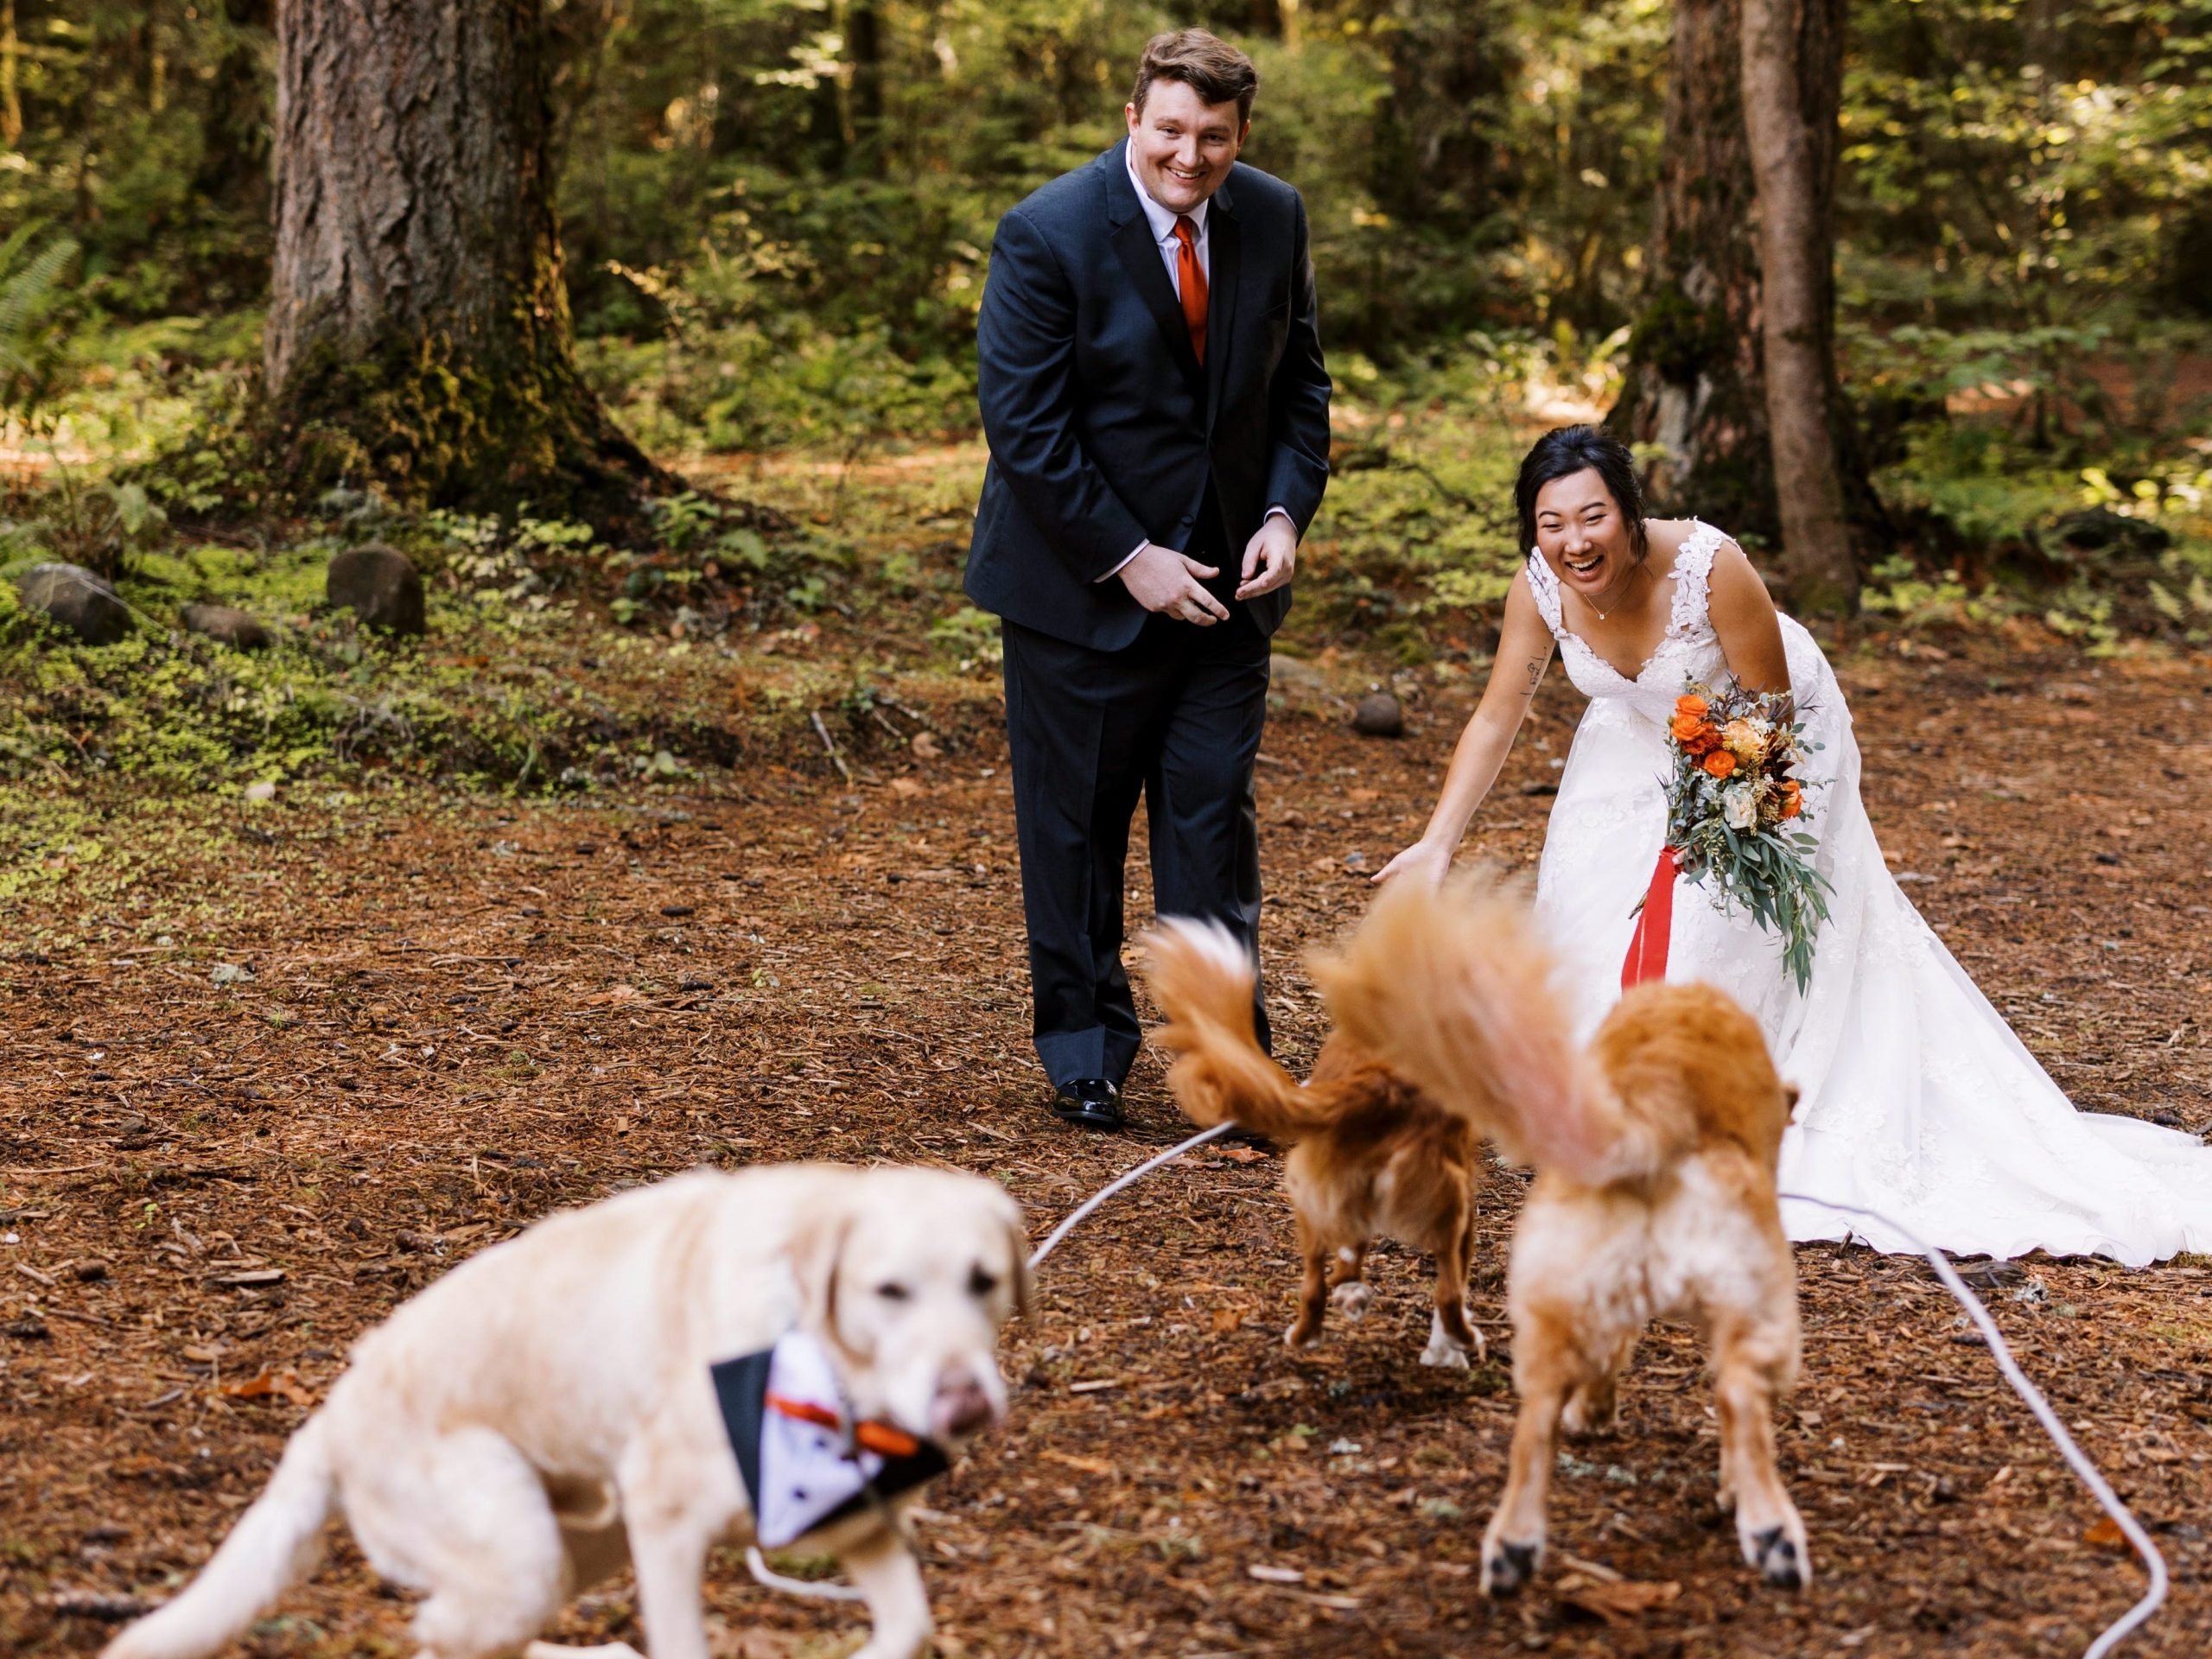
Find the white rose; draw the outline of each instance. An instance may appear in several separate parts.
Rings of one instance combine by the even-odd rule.
[[[1758,815],[1756,792],[1750,785],[1738,785],[1726,789],[1722,793],[1722,805],[1726,822],[1730,828],[1740,830],[1755,828]]]

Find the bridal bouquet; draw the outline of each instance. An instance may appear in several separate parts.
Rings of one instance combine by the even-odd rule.
[[[1733,685],[1715,691],[1693,682],[1677,702],[1667,732],[1675,765],[1667,785],[1669,812],[1667,839],[1679,875],[1694,885],[1713,876],[1715,901],[1726,912],[1740,900],[1763,927],[1782,938],[1785,962],[1802,993],[1809,980],[1815,933],[1827,917],[1827,883],[1810,862],[1819,843],[1802,828],[1808,816],[1804,786],[1791,772],[1809,744],[1789,695],[1755,693]]]

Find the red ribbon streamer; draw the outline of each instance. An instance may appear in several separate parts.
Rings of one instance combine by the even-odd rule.
[[[1620,984],[1624,991],[1643,982],[1663,980],[1667,971],[1672,912],[1672,897],[1678,865],[1675,851],[1670,845],[1662,847],[1624,963]]]

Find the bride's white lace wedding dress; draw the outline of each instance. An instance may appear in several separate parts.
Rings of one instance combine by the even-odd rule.
[[[1859,797],[1860,761],[1848,710],[1830,665],[1808,632],[1787,615],[1780,619],[1794,695],[1815,751],[1802,766],[1819,868],[1834,889],[1805,993],[1783,967],[1778,941],[1742,911],[1725,916],[1703,887],[1677,884],[1666,977],[1715,983],[1741,1001],[1764,1029],[1783,1075],[1802,1091],[1780,1160],[1783,1188],[1881,1211],[1931,1242],[1961,1254],[2098,1254],[2133,1265],[2212,1247],[2212,1150],[2192,1136],[2122,1116],[2077,1112],[1969,979],[1890,875]],[[1723,535],[1699,523],[1675,557],[1669,627],[1636,679],[1626,678],[1564,626],[1556,578],[1539,554],[1528,558],[1528,579],[1573,683],[1591,698],[1560,781],[1541,864],[1537,908],[1569,964],[1586,1031],[1618,998],[1624,957],[1665,834],[1666,722],[1688,677],[1712,684],[1727,673],[1707,606],[1708,574]],[[1893,1228],[1792,1203],[1783,1217],[1793,1239],[1859,1237],[1887,1252],[1912,1248]]]

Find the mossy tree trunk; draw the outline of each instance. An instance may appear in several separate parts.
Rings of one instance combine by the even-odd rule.
[[[1844,494],[1841,433],[1850,426],[1835,373],[1833,339],[1834,307],[1833,205],[1845,0],[1742,0],[1740,77],[1745,132],[1757,188],[1762,289],[1762,364],[1782,546],[1781,568],[1796,604],[1805,612],[1840,615],[1856,608],[1859,579]]]
[[[279,0],[276,166],[276,242],[265,346],[268,391],[296,485],[373,478],[410,501],[492,510],[520,506],[622,524],[664,476],[613,426],[577,372],[553,205],[550,44],[538,0]]]
[[[1626,383],[1608,423],[1622,437],[1652,448],[1645,475],[1656,510],[1697,514],[1744,537],[1772,546],[1783,538],[1764,365],[1763,287],[1758,194],[1744,113],[1739,0],[1677,0],[1656,217],[1645,257],[1644,296],[1630,341]],[[1824,182],[1813,209],[1807,265],[1819,273],[1817,353],[1827,427],[1859,569],[1880,556],[1887,526],[1834,373],[1832,206],[1842,0],[1807,0],[1828,29],[1800,34],[1819,60],[1799,76],[1803,128],[1815,148],[1814,174]]]

